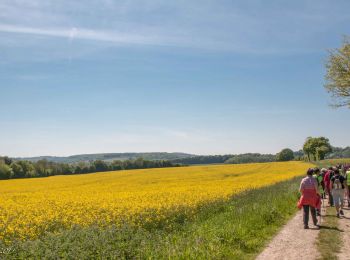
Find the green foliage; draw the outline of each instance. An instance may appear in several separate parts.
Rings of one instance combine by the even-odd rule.
[[[11,168],[11,167],[6,164],[2,162],[0,162],[0,179],[8,179],[12,177],[13,176],[13,172]]]
[[[153,168],[174,167],[178,167],[179,165],[166,160],[152,161],[145,160],[142,158],[131,160],[120,161],[116,160],[112,162],[107,162],[100,160],[89,162],[81,162],[73,164],[51,162],[44,159],[35,162],[20,160],[15,161],[7,157],[2,157],[0,159],[1,168],[0,166],[0,179],[20,178],[43,177],[57,175],[80,174],[96,172],[113,171],[117,170],[138,169]],[[8,164],[5,163],[5,158],[7,158],[6,161]]]
[[[325,87],[332,95],[336,100],[335,106],[348,106],[350,109],[350,38],[348,37],[344,39],[343,45],[340,48],[331,50],[326,66],[327,71],[326,78],[326,82]]]
[[[121,161],[128,160],[136,160],[137,158],[141,158],[152,161],[157,160],[172,160],[191,157],[195,155],[183,153],[177,153],[155,152],[152,153],[108,153],[92,154],[88,154],[74,155],[66,157],[44,156],[37,157],[19,158],[16,159],[20,160],[25,160],[33,162],[36,162],[40,160],[44,160],[57,163],[66,163],[72,164],[81,162],[88,163],[92,161],[100,160],[104,161],[111,162],[115,160]]]
[[[281,151],[281,152],[276,155],[276,160],[279,161],[290,161],[294,159],[294,153],[291,149],[287,148],[286,148]]]
[[[109,167],[106,162],[105,162],[101,160],[97,160],[93,162],[94,167],[97,172],[101,172],[108,171],[109,169]]]
[[[310,162],[313,159],[317,161],[319,160],[323,160],[325,158],[326,154],[331,152],[332,148],[330,144],[328,139],[324,137],[308,137],[305,142],[303,146],[303,150],[307,156],[307,158]]]
[[[341,148],[339,147],[332,147],[332,152],[326,155],[326,158],[330,159],[345,158],[350,158],[350,147]]]
[[[12,159],[6,156],[2,157],[0,155],[0,164],[1,162],[6,164],[9,165],[12,163]]]
[[[19,161],[18,163],[20,164],[23,170],[24,176],[19,176],[22,177],[35,177],[40,175],[38,174],[37,174],[34,166],[31,162],[27,161]]]
[[[16,178],[20,178],[25,176],[25,173],[20,163],[16,162],[13,162],[11,165],[12,171],[13,169],[14,177]]]
[[[342,246],[341,231],[338,227],[338,218],[335,218],[336,211],[335,208],[329,207],[327,210],[327,216],[325,216],[325,221],[324,226],[328,227],[324,229],[321,229],[318,237],[317,246],[319,251],[321,255],[320,259],[324,260],[337,259],[337,255],[340,251]]]
[[[248,153],[247,154],[229,155],[214,155],[200,156],[196,156],[180,159],[172,160],[173,162],[183,164],[189,165],[202,164],[217,164],[224,163],[235,164],[250,163],[267,162],[271,162],[275,161],[275,156],[271,154]]]
[[[172,160],[173,162],[178,163],[191,165],[198,164],[216,164],[223,163],[227,160],[233,156],[234,155],[208,155],[204,156],[193,156],[191,157],[178,159]]]
[[[330,159],[322,160],[314,163],[320,168],[328,168],[335,165],[350,165],[350,156],[349,158],[334,159]]]
[[[218,201],[204,205],[200,208],[194,218],[189,218],[184,215],[169,221],[163,228],[158,225],[145,229],[133,227],[126,225],[119,227],[112,226],[103,228],[95,227],[84,228],[78,227],[71,230],[64,230],[55,234],[49,233],[35,241],[17,242],[9,246],[2,245],[5,253],[0,257],[11,259],[19,259],[63,258],[70,259],[252,259],[264,248],[268,241],[277,231],[296,211],[296,202],[298,198],[298,186],[300,182],[300,177],[295,179],[259,189],[247,191],[233,197],[228,201]]]
[[[269,154],[249,153],[245,154],[241,154],[232,156],[231,158],[225,161],[225,163],[236,164],[253,163],[272,162],[276,160],[276,159],[275,155]]]

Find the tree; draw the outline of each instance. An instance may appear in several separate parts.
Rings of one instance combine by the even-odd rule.
[[[328,139],[324,137],[318,137],[320,138],[316,138],[315,144],[316,142],[316,149],[315,147],[316,153],[316,159],[318,160],[322,160],[324,159],[326,154],[331,152],[332,150],[332,148],[329,142],[329,139]]]
[[[36,173],[36,175],[41,176],[48,176],[50,172],[49,166],[49,162],[45,159],[41,159],[43,160],[38,160],[34,165]]]
[[[350,36],[344,39],[343,45],[339,48],[330,51],[330,55],[326,64],[327,73],[325,77],[326,79],[325,87],[328,92],[332,94],[333,98],[337,100],[334,105],[337,107],[344,106],[348,106],[350,109]]]
[[[311,155],[313,155],[315,151],[313,149],[313,143],[312,139],[313,139],[312,137],[308,137],[305,142],[303,146],[303,150],[307,157],[308,161],[311,161]]]
[[[287,148],[286,148],[281,151],[281,152],[276,155],[276,160],[279,161],[289,161],[294,159],[294,153],[291,149]]]
[[[111,164],[111,170],[122,170],[123,168],[123,162],[119,160],[114,160]]]
[[[93,162],[93,166],[94,165],[97,172],[99,172],[108,171],[109,169],[108,165],[103,161],[101,160],[96,160]]]
[[[0,157],[0,162],[7,164],[5,165],[10,165],[12,163],[12,159],[7,156],[3,156],[5,157]]]
[[[13,177],[13,172],[10,166],[2,162],[0,162],[0,179],[8,179]]]
[[[16,178],[20,178],[25,176],[25,175],[24,171],[22,167],[19,163],[15,162],[14,161],[11,165],[12,171],[13,169],[14,177]]]
[[[324,137],[315,137],[317,138],[312,137],[308,137],[305,142],[303,146],[303,150],[307,156],[307,160],[311,161],[311,159],[319,160],[323,160],[324,159],[326,154],[332,151],[332,148],[330,144],[328,139]]]
[[[73,174],[74,171],[73,166],[67,163],[62,163],[61,166],[61,174],[63,174],[68,175]]]
[[[138,169],[140,168],[144,168],[144,164],[145,164],[144,160],[141,156],[139,159],[138,157],[135,161],[134,159],[134,167]]]

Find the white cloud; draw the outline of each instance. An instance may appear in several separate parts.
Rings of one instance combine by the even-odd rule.
[[[61,37],[69,39],[80,39],[89,40],[100,41],[125,44],[143,44],[166,45],[167,41],[166,40],[151,36],[146,36],[134,34],[122,33],[114,31],[100,31],[88,29],[80,28],[79,29],[74,27],[69,29],[59,28],[41,28],[18,26],[14,25],[0,24],[0,32],[7,33],[18,33],[25,34],[38,35],[52,37]]]
[[[94,41],[105,43],[187,47],[207,50],[265,54],[278,53],[313,52],[323,49],[322,44],[318,39],[336,24],[349,20],[349,14],[323,0],[316,6],[300,2],[287,7],[271,4],[264,6],[258,1],[250,3],[234,3],[210,1],[170,1],[122,0],[118,1],[106,0],[89,0],[82,2],[49,0],[45,1],[34,0],[30,1],[12,0],[5,0],[0,3],[0,32],[28,35],[28,42],[32,36],[59,37],[71,40],[76,39]],[[333,17],[333,12],[338,15]]]

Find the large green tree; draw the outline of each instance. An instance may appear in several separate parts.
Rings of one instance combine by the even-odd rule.
[[[0,179],[8,179],[13,177],[13,172],[11,168],[11,167],[6,164],[2,162],[0,162]]]
[[[332,148],[330,144],[328,139],[324,137],[308,137],[305,142],[303,146],[303,150],[306,155],[308,160],[311,161],[312,159],[317,160],[322,160],[324,159],[326,154],[332,151]]]
[[[326,76],[326,82],[325,87],[329,93],[331,93],[335,100],[334,106],[348,106],[350,109],[350,37],[346,37],[341,47],[330,51],[330,54],[326,66],[327,71]]]
[[[288,148],[286,148],[284,149],[276,155],[276,160],[279,161],[289,161],[294,159],[294,154],[292,150]]]
[[[11,165],[12,171],[13,169],[14,177],[17,178],[21,178],[25,176],[25,172],[24,172],[23,168],[20,163],[16,162],[13,162]]]

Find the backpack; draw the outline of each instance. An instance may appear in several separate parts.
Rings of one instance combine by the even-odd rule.
[[[343,189],[343,185],[340,179],[340,176],[334,176],[333,186],[333,190],[334,189],[336,190]]]

